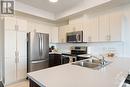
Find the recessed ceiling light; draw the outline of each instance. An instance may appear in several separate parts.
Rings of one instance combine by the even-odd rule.
[[[57,0],[49,0],[49,1],[54,3],[59,1]]]

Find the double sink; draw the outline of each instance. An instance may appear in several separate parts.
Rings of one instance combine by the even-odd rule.
[[[90,68],[96,70],[98,70],[110,64],[112,62],[100,59],[85,59],[85,60],[74,62],[73,61],[72,65],[75,65],[83,67]]]

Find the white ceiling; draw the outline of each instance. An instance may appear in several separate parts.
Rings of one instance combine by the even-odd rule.
[[[85,0],[60,0],[56,3],[49,2],[49,0],[17,0],[15,1],[19,1],[26,4],[33,6],[33,7],[47,11],[51,13],[55,13],[54,14],[60,13],[69,9],[76,6]]]
[[[49,0],[15,0],[16,2],[15,10],[19,11],[33,15],[37,16],[51,20],[55,21],[56,20],[63,19],[63,18],[71,16],[75,14],[80,13],[83,11],[90,10],[92,8],[97,8],[98,10],[97,6],[103,6],[104,4],[108,4],[108,7],[113,7],[117,5],[118,7],[118,5],[130,3],[130,0],[60,0],[56,3],[49,2]]]

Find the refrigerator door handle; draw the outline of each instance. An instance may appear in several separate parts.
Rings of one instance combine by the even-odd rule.
[[[34,64],[44,62],[48,60],[40,60],[38,61],[33,61],[30,63]]]
[[[42,39],[43,38],[41,34],[41,55],[42,57],[42,49],[43,45],[42,44],[43,44]]]
[[[39,56],[41,56],[41,37],[39,33]]]
[[[41,34],[41,57],[42,55],[42,48],[43,44],[42,39],[43,38]]]
[[[42,35],[42,54],[41,54],[43,57],[44,46],[43,47],[44,43],[44,39]]]

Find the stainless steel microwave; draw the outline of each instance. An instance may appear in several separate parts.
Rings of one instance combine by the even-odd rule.
[[[83,42],[83,31],[77,31],[75,32],[71,32],[67,33],[66,38],[67,38],[67,42],[70,43]]]

